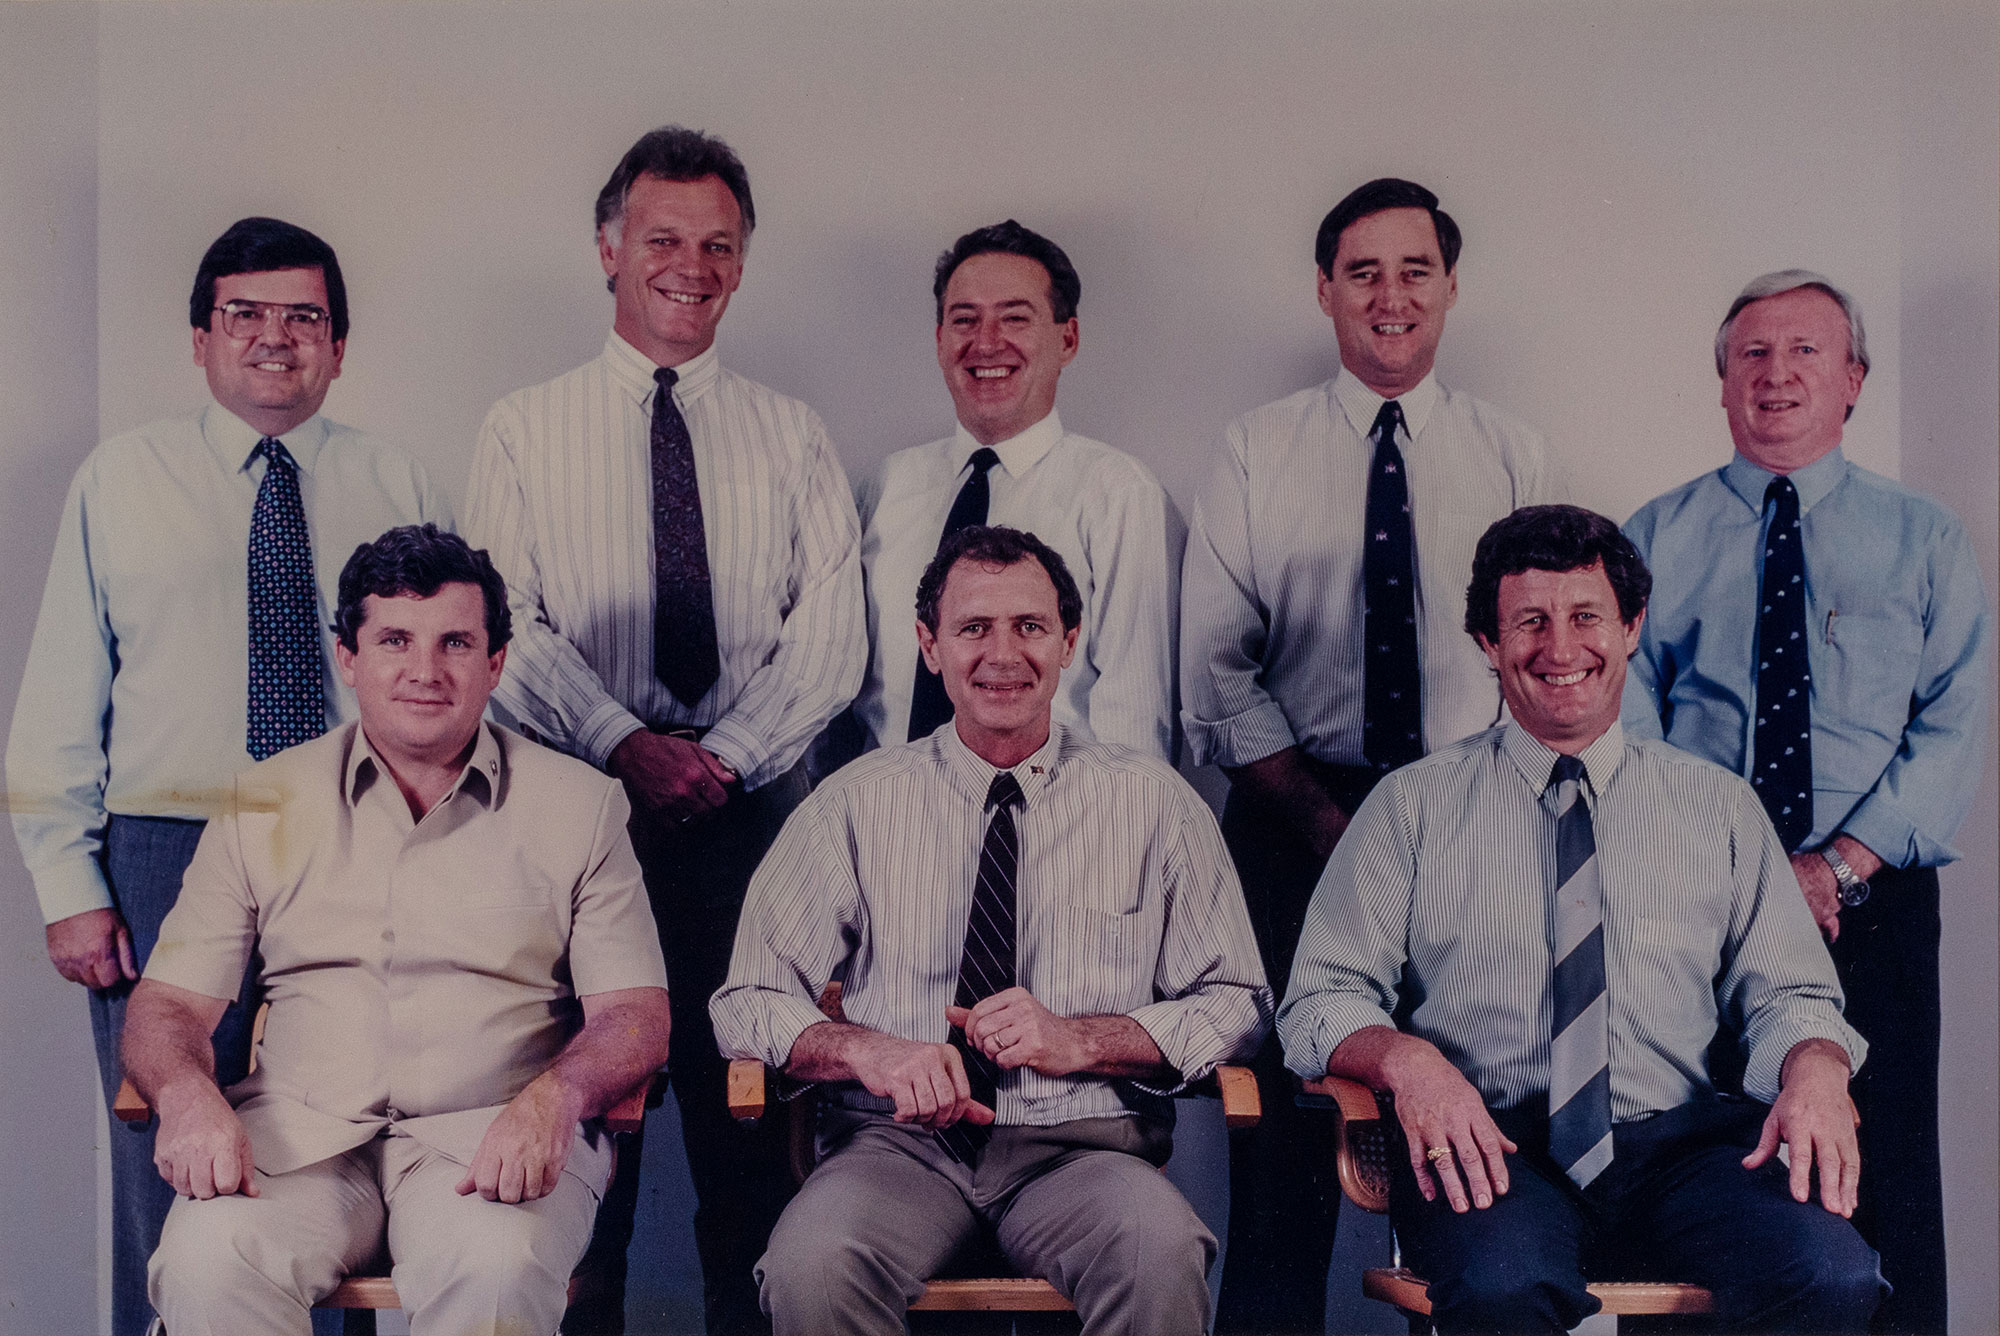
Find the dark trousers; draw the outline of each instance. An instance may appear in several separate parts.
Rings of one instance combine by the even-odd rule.
[[[1862,1333],[1884,1290],[1876,1255],[1850,1223],[1813,1200],[1800,1204],[1789,1195],[1788,1172],[1774,1159],[1756,1171],[1743,1170],[1740,1158],[1755,1145],[1766,1106],[1709,1098],[1614,1128],[1614,1162],[1583,1192],[1546,1156],[1546,1113],[1521,1109],[1496,1113],[1496,1122],[1522,1149],[1506,1158],[1511,1188],[1488,1209],[1456,1214],[1443,1197],[1423,1202],[1406,1162],[1399,1163],[1392,1185],[1391,1215],[1410,1267],[1429,1281],[1434,1320],[1440,1332],[1565,1332],[1600,1307],[1585,1289],[1587,1277],[1695,1282],[1715,1292],[1714,1329],[1726,1332]]]
[[[1258,1126],[1230,1137],[1230,1205],[1228,1239],[1216,1316],[1218,1334],[1323,1333],[1325,1326],[1325,1295],[1341,1193],[1331,1159],[1331,1124],[1323,1113],[1297,1108],[1292,1078],[1284,1066],[1281,1045],[1274,1030],[1253,1060],[1264,1114]],[[1269,982],[1282,998],[1307,907],[1325,863],[1287,821],[1247,796],[1241,788],[1231,788],[1221,827],[1240,878]],[[1358,806],[1372,777],[1363,772],[1313,763],[1335,798],[1346,811]]]
[[[746,1130],[728,1115],[726,1100],[727,1062],[720,1056],[708,1014],[708,1000],[725,979],[746,886],[786,818],[808,791],[803,765],[761,789],[734,795],[720,811],[684,826],[635,814],[630,831],[641,863],[667,966],[672,1028],[668,1077],[680,1111],[683,1141],[696,1197],[694,1234],[702,1269],[706,1328],[711,1336],[770,1332],[761,1309],[753,1269],[793,1191],[788,1150],[776,1118]],[[576,1336],[614,1336],[624,1330],[623,1303],[627,1248],[633,1231],[638,1175],[620,1175],[605,1198],[585,1266],[597,1270],[603,1283],[572,1305],[563,1330]],[[643,1128],[620,1152],[635,1159],[643,1153]]]
[[[154,1315],[147,1297],[146,1269],[175,1194],[153,1163],[157,1120],[140,1126],[113,1121],[110,1148],[112,1179],[112,1329],[115,1336],[142,1336]],[[206,823],[201,821],[111,815],[101,859],[114,904],[129,929],[136,963],[143,971]],[[90,990],[90,1011],[99,1071],[108,1110],[123,1077],[118,1053],[132,984],[123,982],[111,988]],[[248,1073],[254,966],[246,974],[238,1001],[227,1009],[213,1036],[218,1082],[225,1087]]]
[[[1947,1331],[1946,1245],[1941,1190],[1938,1075],[1940,1040],[1939,953],[1940,928],[1938,876],[1932,868],[1881,869],[1871,881],[1871,896],[1864,904],[1842,910],[1840,936],[1830,947],[1846,997],[1844,1017],[1869,1042],[1868,1056],[1850,1088],[1861,1118],[1862,1177],[1854,1225],[1881,1254],[1883,1272],[1895,1291],[1877,1312],[1871,1330],[1883,1333],[1943,1333]]]

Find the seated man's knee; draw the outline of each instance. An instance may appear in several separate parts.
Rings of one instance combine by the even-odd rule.
[[[1429,1293],[1435,1323],[1441,1332],[1505,1332],[1568,1331],[1598,1307],[1582,1286],[1580,1276],[1573,1288],[1525,1254],[1501,1247],[1475,1259],[1455,1275],[1430,1277]]]
[[[852,1314],[855,1308],[890,1315],[898,1321],[914,1290],[920,1290],[925,1278],[913,1276],[853,1231],[810,1220],[807,1213],[789,1210],[782,1215],[756,1268],[765,1309],[775,1316],[815,1313]]]
[[[179,1199],[167,1216],[159,1244],[148,1263],[148,1297],[162,1315],[204,1313],[253,1297],[261,1301],[290,1300],[303,1312],[312,1299],[300,1259],[289,1253],[256,1199],[228,1195],[204,1201]],[[184,1315],[181,1326],[195,1327]]]
[[[1061,1273],[1050,1278],[1071,1295],[1088,1330],[1124,1330],[1154,1332],[1200,1332],[1206,1328],[1209,1302],[1207,1278],[1218,1248],[1214,1237],[1176,1187],[1145,1165],[1137,1193],[1122,1208],[1099,1211],[1079,1236],[1055,1257]]]
[[[1746,1329],[1827,1332],[1862,1332],[1886,1293],[1879,1256],[1845,1220],[1829,1215],[1824,1223],[1839,1228],[1824,1228],[1813,1242],[1795,1247],[1788,1258],[1776,1259],[1761,1272],[1754,1293],[1724,1303],[1724,1309],[1737,1309],[1736,1323]]]

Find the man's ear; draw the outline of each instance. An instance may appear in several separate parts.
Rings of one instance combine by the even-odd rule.
[[[915,621],[915,630],[922,660],[931,672],[941,674],[942,670],[936,654],[936,636],[920,618]]]

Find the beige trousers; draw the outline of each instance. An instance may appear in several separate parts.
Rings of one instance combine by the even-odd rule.
[[[466,1167],[407,1136],[387,1134],[340,1156],[280,1175],[256,1174],[260,1195],[176,1200],[149,1268],[149,1295],[170,1336],[310,1335],[309,1307],[349,1273],[387,1257],[414,1336],[552,1336],[561,1320],[570,1275],[588,1243],[598,1195],[572,1174],[563,1173],[555,1193],[531,1203],[507,1204],[455,1193]]]
[[[1206,1278],[1217,1242],[1175,1187],[1157,1169],[1171,1147],[1168,1129],[1138,1117],[1088,1119],[1047,1128],[998,1128],[974,1171],[952,1162],[929,1132],[874,1115],[826,1110],[821,1129],[837,1144],[805,1182],[781,1219],[756,1272],[777,1336],[903,1332],[906,1306],[963,1245],[988,1229],[1008,1261],[1024,1275],[1044,1277],[1076,1305],[1086,1336],[1202,1336],[1210,1308]]]

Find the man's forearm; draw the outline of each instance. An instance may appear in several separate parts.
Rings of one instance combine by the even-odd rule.
[[[1780,1091],[1799,1081],[1818,1078],[1837,1082],[1844,1088],[1852,1074],[1847,1051],[1839,1044],[1827,1038],[1810,1038],[1798,1042],[1788,1051],[1781,1068]]]
[[[1077,1070],[1079,1074],[1157,1081],[1162,1078],[1171,1079],[1178,1076],[1150,1034],[1138,1021],[1126,1014],[1080,1016],[1068,1019],[1086,1056],[1085,1064]]]
[[[1371,1025],[1355,1031],[1342,1041],[1328,1057],[1327,1074],[1359,1082],[1375,1090],[1394,1092],[1414,1067],[1426,1066],[1433,1060],[1442,1063],[1446,1061],[1436,1047],[1427,1041],[1384,1025]]]
[[[860,1079],[853,1062],[857,1048],[894,1037],[849,1022],[821,1021],[800,1031],[782,1068],[786,1074],[800,1081],[819,1082],[851,1081]]]
[[[125,1075],[150,1105],[163,1114],[185,1092],[218,1092],[211,1036],[228,1003],[151,980],[139,981],[128,1004],[120,1056]]]
[[[585,999],[586,1023],[543,1074],[532,1083],[559,1097],[572,1113],[571,1122],[601,1116],[648,1075],[665,1064],[669,1051],[670,1011],[665,989],[637,988]]]

